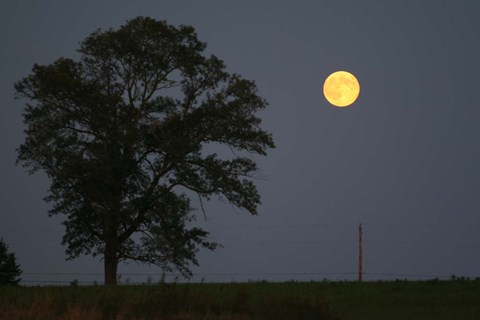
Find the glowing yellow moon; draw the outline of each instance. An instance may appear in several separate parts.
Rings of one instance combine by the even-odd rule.
[[[358,97],[360,92],[360,86],[358,81],[354,75],[348,72],[344,71],[338,71],[333,73],[328,76],[324,83],[323,89],[324,95],[328,102],[335,106],[340,107],[346,107],[354,103]]]

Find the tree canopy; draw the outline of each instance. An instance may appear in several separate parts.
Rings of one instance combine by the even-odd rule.
[[[16,257],[14,253],[9,251],[8,246],[2,238],[0,238],[0,285],[17,285],[21,279],[18,277],[21,275],[22,271],[16,261]]]
[[[208,200],[213,196],[220,196],[235,206],[256,215],[260,196],[252,179],[258,170],[256,163],[248,154],[266,155],[267,149],[275,147],[271,135],[260,128],[261,120],[255,113],[268,105],[258,93],[255,83],[235,74],[228,73],[222,60],[213,55],[204,55],[206,44],[198,40],[194,28],[190,26],[177,27],[147,17],[139,17],[128,21],[118,29],[97,30],[81,42],[78,60],[61,58],[48,65],[34,65],[32,73],[15,84],[17,96],[28,100],[23,116],[26,136],[24,143],[19,147],[17,160],[32,173],[42,169],[52,181],[46,201],[52,202],[51,215],[64,215],[66,231],[63,240],[69,259],[83,254],[103,256],[105,265],[105,283],[115,284],[118,261],[129,260],[155,264],[168,271],[177,270],[188,276],[190,263],[196,264],[196,253],[199,247],[214,249],[217,244],[208,240],[208,232],[189,223],[195,218],[191,201],[192,194],[200,200]],[[221,156],[216,152],[207,152],[207,145],[226,146],[232,151],[229,156]]]

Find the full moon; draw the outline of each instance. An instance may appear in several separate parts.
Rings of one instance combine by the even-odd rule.
[[[333,105],[337,107],[345,107],[349,106],[355,102],[359,95],[360,91],[360,86],[358,81],[354,75],[348,72],[344,71],[338,71],[333,73],[328,76],[324,83],[323,89],[324,95],[328,102]]]

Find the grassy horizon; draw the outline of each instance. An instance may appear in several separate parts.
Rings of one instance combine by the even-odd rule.
[[[423,320],[434,319],[478,319],[480,315],[480,280],[468,281],[464,280],[446,281],[431,280],[424,281],[330,282],[290,282],[278,283],[268,282],[234,283],[166,284],[134,285],[122,285],[115,287],[92,286],[0,287],[0,319],[20,320],[27,319],[62,319],[67,320],[87,319],[91,320],[102,319],[122,320],[133,319],[208,319],[241,320],[256,319],[262,320],[327,319],[359,320],[366,319],[419,319]]]

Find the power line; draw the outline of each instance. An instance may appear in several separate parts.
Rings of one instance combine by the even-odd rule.
[[[189,279],[183,279],[190,282],[192,278],[197,278],[202,277],[201,282],[205,282],[205,278],[226,277],[253,277],[259,280],[269,280],[265,278],[277,276],[291,277],[300,276],[323,276],[323,280],[327,280],[324,276],[350,276],[350,280],[344,278],[344,281],[356,281],[354,277],[356,273],[352,272],[347,273],[235,273],[213,274],[195,274]],[[414,274],[392,273],[371,273],[364,272],[362,275],[387,277],[399,280],[399,279],[408,280],[407,278],[414,278],[427,280],[442,279],[452,279],[453,275]],[[103,284],[103,281],[91,280],[85,280],[79,281],[78,279],[66,280],[44,280],[22,279],[21,283],[25,284],[32,283],[55,284]],[[164,277],[163,275],[153,274],[143,274],[150,278],[145,281],[132,281],[128,278],[123,281],[119,280],[119,284],[143,284],[154,281],[151,277],[153,276],[158,277],[158,281],[163,281]],[[478,280],[478,277],[466,277],[466,279],[471,279]],[[178,281],[178,276],[170,275],[166,275],[175,277],[175,282]],[[118,274],[121,276],[129,276],[132,274]],[[382,279],[372,279],[372,281],[377,281]],[[295,281],[295,279],[290,278],[290,281]],[[231,281],[236,281],[232,279]]]
[[[221,242],[224,249],[239,247],[275,247],[298,246],[345,246],[352,247],[352,241],[346,240],[330,240],[330,239],[314,241],[280,241],[270,242],[266,241],[250,242],[222,242],[220,238],[220,244]],[[480,248],[480,243],[468,243],[446,242],[433,242],[411,241],[392,241],[383,239],[367,238],[362,241],[367,245],[380,245],[407,246],[430,246],[443,247],[447,246],[451,247]],[[21,244],[11,245],[12,248],[28,248],[63,247],[59,244],[52,245]]]
[[[480,247],[480,244],[456,243],[451,243],[429,242],[412,242],[408,241],[404,242],[400,241],[395,241],[373,240],[369,240],[365,241],[364,239],[364,243],[377,243],[389,245],[401,245],[422,246],[444,246],[465,247],[469,247],[476,248]]]
[[[243,273],[241,272],[233,273],[193,273],[191,277],[210,276],[284,276],[304,276],[339,275],[357,275],[357,272],[249,272]],[[430,274],[393,273],[385,272],[364,272],[363,275],[380,276],[391,276],[414,277],[422,277],[426,278],[430,277],[447,278],[452,275]],[[67,272],[24,272],[20,275],[26,275],[33,276],[31,275],[58,276],[104,276],[104,273]],[[173,273],[129,273],[118,272],[118,276],[154,276],[181,277],[181,274]],[[0,272],[3,275],[13,273]]]
[[[246,247],[277,247],[300,246],[340,246],[353,247],[352,241],[341,240],[337,241],[328,240],[324,241],[302,241],[280,242],[268,242],[226,243],[219,240],[222,245],[224,250],[231,248]],[[421,242],[410,242],[378,240],[370,240],[364,239],[363,242],[367,246],[371,244],[375,245],[379,244],[393,246],[423,246],[446,247],[444,246],[452,247],[475,248],[480,248],[480,244],[470,243]],[[40,244],[36,245],[20,245],[10,245],[10,247],[14,249],[27,248],[64,248],[61,244],[44,245]]]
[[[234,226],[230,225],[220,226],[200,226],[210,230],[258,230],[281,229],[303,229],[322,228],[344,226],[354,226],[359,225],[356,223],[323,223],[325,224],[293,225],[249,226]],[[453,225],[431,224],[424,224],[392,223],[375,223],[362,223],[363,225],[368,227],[375,226],[407,228],[422,228],[455,229],[473,229],[477,230],[480,229],[480,225]],[[55,233],[60,232],[64,232],[64,230],[13,230],[11,228],[0,230],[3,233],[24,233],[51,232]]]
[[[23,280],[22,278],[21,283],[71,283],[74,281],[60,280]],[[90,284],[93,282],[91,281],[75,281],[75,283],[84,284]]]

